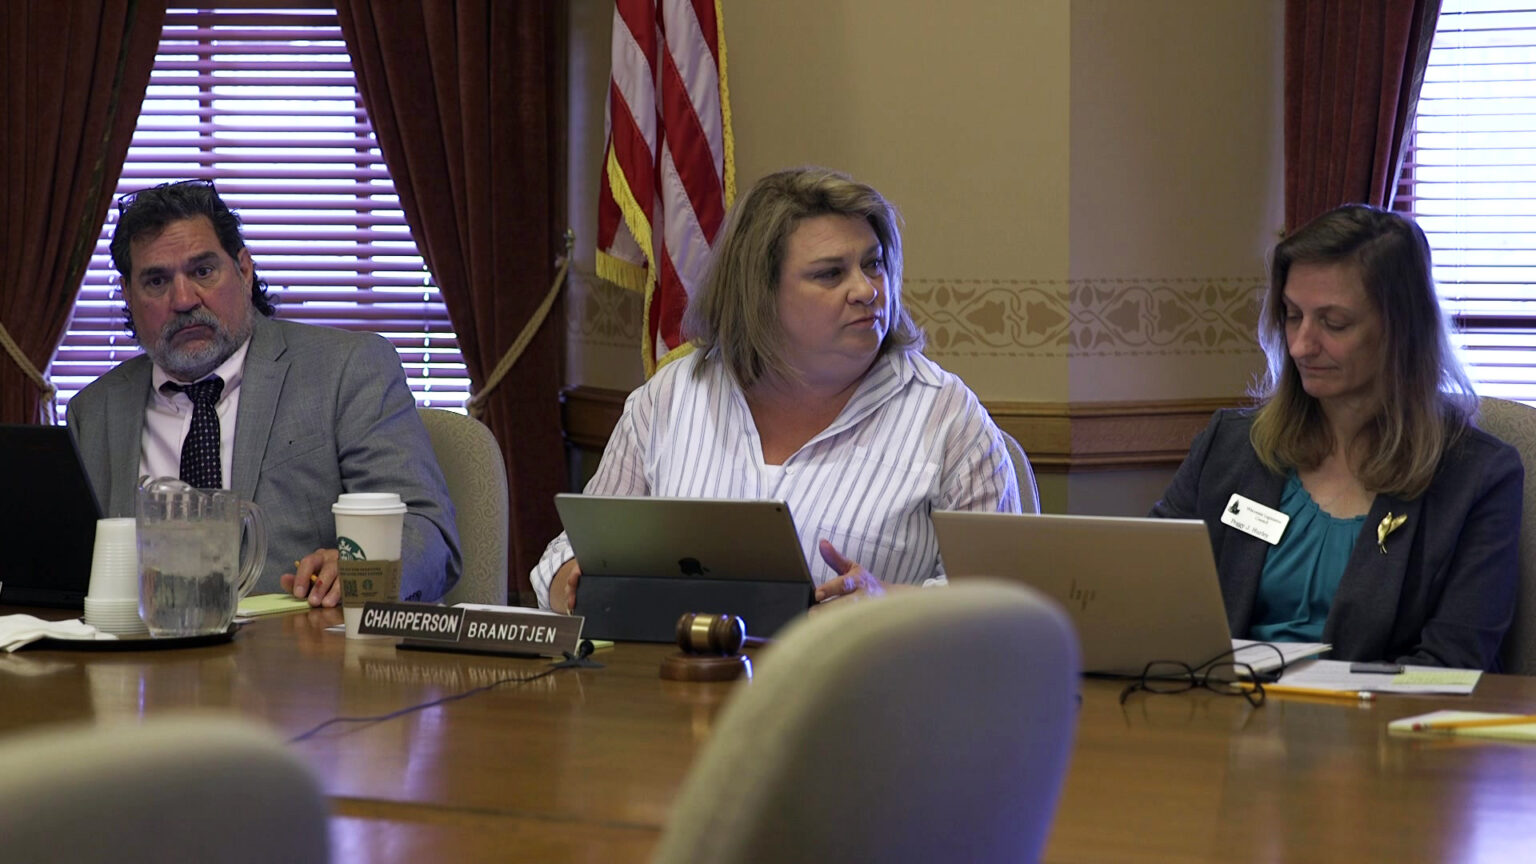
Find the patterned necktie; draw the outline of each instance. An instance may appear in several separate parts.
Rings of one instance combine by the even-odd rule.
[[[190,428],[181,448],[180,479],[197,489],[219,489],[223,486],[220,450],[220,426],[215,407],[224,387],[224,381],[216,375],[188,386],[168,382],[163,389],[185,392],[194,405]]]

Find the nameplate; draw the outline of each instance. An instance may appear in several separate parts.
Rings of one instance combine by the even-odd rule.
[[[559,656],[564,652],[576,652],[584,619],[579,616],[562,615],[509,607],[468,606],[445,607],[432,604],[403,602],[370,602],[365,604],[359,630],[361,634],[401,637],[403,646],[452,650],[530,655]]]

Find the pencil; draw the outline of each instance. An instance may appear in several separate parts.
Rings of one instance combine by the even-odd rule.
[[[1515,715],[1512,716],[1451,720],[1415,722],[1411,727],[1412,731],[1454,730],[1458,729],[1536,724],[1536,715]]]
[[[1294,696],[1337,700],[1353,702],[1368,702],[1376,700],[1375,693],[1368,691],[1336,690],[1276,684],[1265,684],[1261,686],[1265,693],[1281,696]],[[1249,682],[1244,682],[1240,685],[1246,690],[1255,690],[1260,686]]]

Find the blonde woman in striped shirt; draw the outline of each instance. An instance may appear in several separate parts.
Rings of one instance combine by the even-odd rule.
[[[822,603],[847,602],[944,579],[930,513],[936,509],[1019,512],[1020,498],[1015,472],[998,429],[965,383],[921,355],[923,335],[901,304],[902,253],[896,211],[875,189],[834,171],[810,167],[779,172],[761,179],[735,207],[716,247],[708,274],[684,321],[695,351],[663,367],[630,396],[586,494],[784,500],[792,513]],[[575,607],[580,569],[563,534],[551,542],[531,576],[542,606],[562,611]]]

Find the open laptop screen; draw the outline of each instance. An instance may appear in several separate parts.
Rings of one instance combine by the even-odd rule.
[[[0,477],[6,478],[6,488],[0,495],[0,604],[81,608],[89,582],[96,524],[102,513],[73,440],[66,427],[0,424]]]

